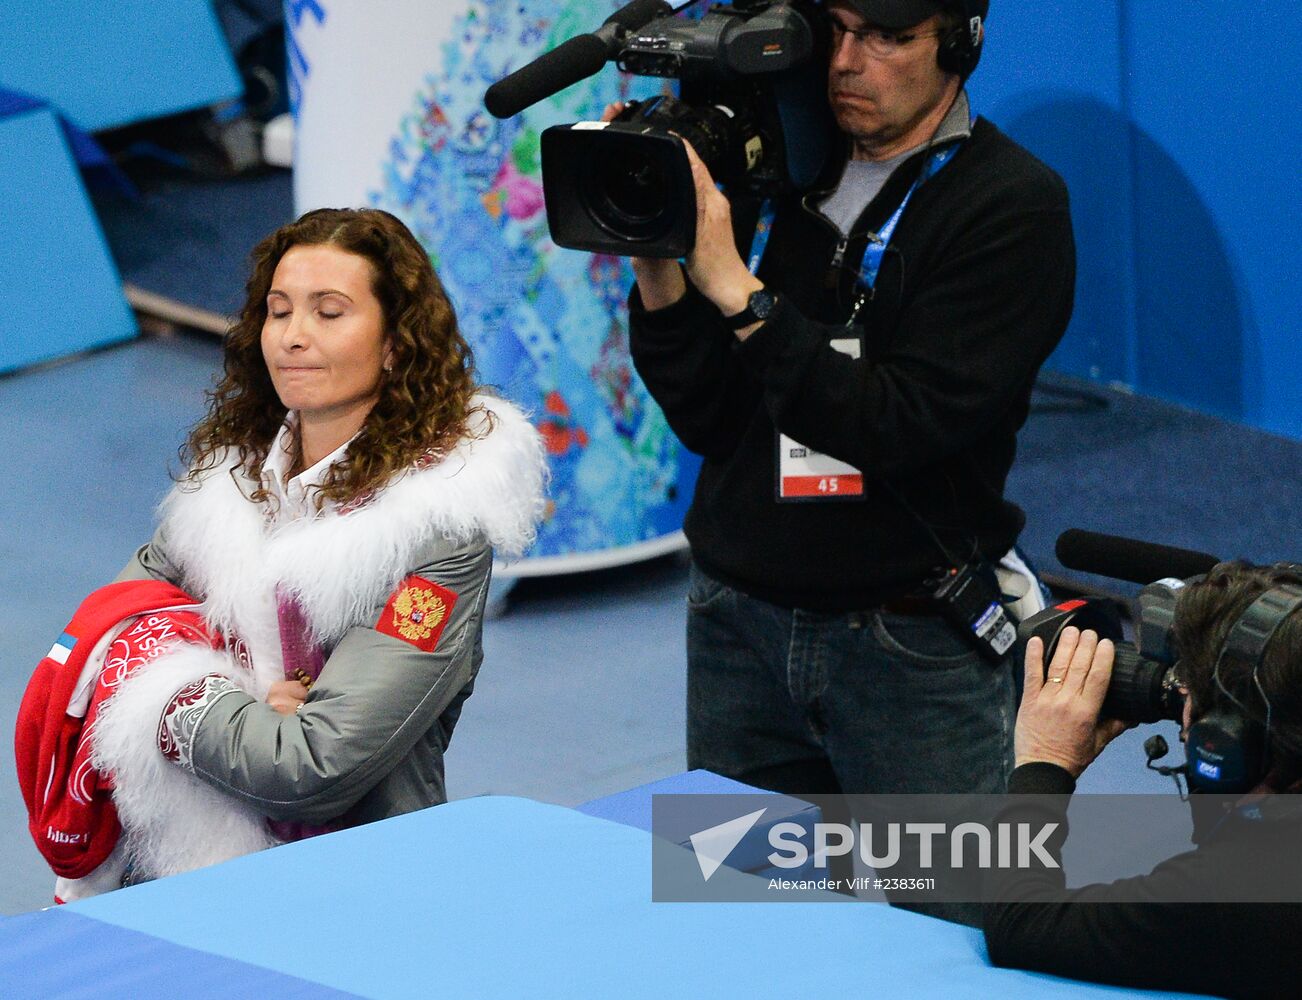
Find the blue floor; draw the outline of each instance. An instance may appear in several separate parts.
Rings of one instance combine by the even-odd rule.
[[[96,211],[124,281],[185,304],[227,316],[241,305],[249,252],[265,235],[293,218],[292,177],[288,170],[276,170],[219,180],[195,178],[157,164],[132,161],[132,176],[140,191],[136,198],[109,189],[92,192]]]
[[[202,393],[218,368],[220,351],[213,340],[183,337],[135,343],[0,379],[0,466],[10,471],[0,502],[0,633],[4,638],[0,680],[0,730],[9,734],[25,680],[85,593],[111,578],[150,533],[152,508],[165,492],[184,431],[202,412]],[[576,803],[683,770],[685,564],[670,558],[596,575],[522,581],[485,631],[485,665],[474,697],[468,702],[448,757],[449,788],[454,799],[488,793],[516,794],[567,805]],[[1058,531],[1075,525],[1261,560],[1302,556],[1297,530],[1302,501],[1302,445],[1147,400],[1106,392],[1106,407],[1065,413],[1047,396],[1022,436],[1022,457],[1009,491],[1028,511],[1027,548],[1044,569],[1060,570],[1050,553]],[[0,770],[0,914],[23,912],[49,903],[51,880],[27,835],[11,759]],[[1085,776],[1084,788],[1115,791],[1164,790],[1170,783],[1144,771],[1140,742],[1152,730],[1136,731],[1120,739]],[[1174,745],[1175,726],[1163,730]]]

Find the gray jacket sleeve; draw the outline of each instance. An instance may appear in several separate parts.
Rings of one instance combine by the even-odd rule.
[[[155,532],[149,543],[141,547],[116,577],[113,582],[154,579],[182,586],[182,575],[179,569],[169,558],[166,551],[167,545],[163,530],[160,526]]]
[[[481,541],[455,548],[448,542],[413,574],[453,592],[457,597],[435,648],[430,653],[375,628],[385,607],[374,608],[370,627],[354,627],[344,635],[330,656],[298,715],[284,715],[230,686],[205,711],[189,737],[189,764],[198,777],[274,819],[319,824],[339,817],[398,764],[473,679],[481,659],[480,636],[493,552]]]

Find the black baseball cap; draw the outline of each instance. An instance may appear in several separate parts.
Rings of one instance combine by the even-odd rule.
[[[892,29],[904,29],[909,28],[944,10],[961,11],[965,7],[961,0],[846,0],[848,4],[858,10],[862,16],[873,24]],[[972,0],[965,5],[971,16],[985,17],[988,11],[988,0]]]

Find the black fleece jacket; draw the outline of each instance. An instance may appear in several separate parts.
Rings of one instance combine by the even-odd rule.
[[[1228,818],[1195,849],[1162,862],[1148,875],[1068,890],[1062,868],[992,873],[1001,884],[988,886],[989,897],[1002,900],[984,906],[985,937],[993,964],[1136,988],[1192,992],[1234,997],[1297,997],[1302,988],[1302,902],[1219,903],[1171,901],[1244,898],[1301,899],[1302,815],[1295,795],[1279,795],[1261,809],[1265,819]],[[1033,763],[1016,768],[1009,782],[1009,796],[1035,796],[1011,801],[997,821],[1057,822],[1066,831],[1068,800],[1076,785],[1069,773],[1053,764]],[[1065,834],[1049,843],[1060,865]]]
[[[821,193],[786,200],[780,207],[759,277],[780,296],[773,317],[741,344],[726,327],[717,309],[694,289],[666,309],[647,312],[635,287],[630,303],[631,349],[637,369],[683,443],[705,458],[685,527],[695,558],[708,573],[752,595],[781,605],[831,611],[866,608],[915,589],[943,559],[908,504],[961,559],[977,553],[995,559],[1012,546],[1024,523],[1022,511],[1002,496],[1037,371],[1061,338],[1071,314],[1076,260],[1066,189],[1056,174],[982,118],[951,162],[915,192],[885,257],[873,298],[860,315],[864,333],[863,358],[857,361],[832,349],[830,340],[844,336],[866,240],[895,212],[923,165],[923,152],[902,164],[861,216],[848,242],[815,208]],[[778,503],[775,428],[819,451],[851,463],[865,473],[866,497],[850,501]],[[739,205],[734,212],[747,241],[754,216]],[[829,191],[838,179],[834,172],[820,187]]]

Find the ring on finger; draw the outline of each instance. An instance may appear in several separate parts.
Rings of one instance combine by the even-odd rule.
[[[1047,679],[1049,683],[1059,684],[1063,683],[1063,678],[1059,676],[1055,677],[1048,677]]]

